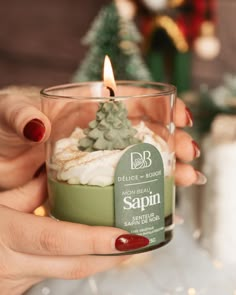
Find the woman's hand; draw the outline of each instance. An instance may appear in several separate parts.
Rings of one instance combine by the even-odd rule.
[[[25,88],[12,87],[0,90],[0,189],[7,189],[19,186],[24,184],[31,179],[39,168],[45,161],[44,148],[43,144],[49,135],[51,126],[48,119],[40,110],[40,106],[39,89],[32,87]]]
[[[0,188],[7,189],[19,186],[24,184],[32,178],[45,160],[44,147],[44,143],[50,135],[51,127],[50,121],[40,110],[39,88],[9,88],[0,92],[0,168]],[[196,142],[192,139],[190,135],[181,129],[187,126],[191,127],[193,123],[191,112],[180,99],[177,99],[176,104],[175,123],[177,128],[175,134],[176,144],[176,156],[177,160],[175,176],[177,185],[186,186],[194,184],[204,184],[206,181],[206,177],[194,169],[192,165],[188,163],[200,155],[200,151]],[[132,109],[132,113],[137,116],[141,116],[147,114],[159,117],[156,106],[145,104],[142,108]],[[76,112],[72,115],[74,106],[69,104],[65,107],[63,104],[63,113],[67,118],[67,125],[70,125],[69,120],[73,121],[75,116],[77,116]],[[91,108],[89,105],[80,112],[80,120],[89,121],[92,115],[94,115],[96,110]],[[57,116],[59,110],[53,109],[53,116]],[[70,117],[65,114],[68,110]],[[61,119],[59,115],[58,120]]]
[[[46,195],[45,175],[41,175],[22,187],[12,190],[0,193],[0,286],[1,294],[19,295],[36,283],[47,278],[74,279],[79,279],[98,272],[104,271],[126,260],[130,256],[97,256],[88,254],[97,254],[118,253],[139,248],[148,244],[148,239],[138,236],[128,234],[124,231],[118,228],[89,226],[54,220],[48,217],[41,217],[29,214],[43,202]]]
[[[200,157],[200,149],[197,143],[193,139],[187,132],[182,129],[185,127],[193,127],[193,117],[191,112],[181,99],[177,98],[176,100],[174,117],[175,129],[175,134],[174,132],[175,140],[176,165],[175,174],[175,183],[180,186],[189,186],[193,184],[201,185],[206,183],[207,179],[202,173],[194,169],[194,167],[188,163],[196,158]],[[151,129],[155,132],[155,129],[159,121],[163,127],[164,123],[168,124],[170,117],[169,112],[170,114],[169,98],[164,96],[158,98],[157,102],[158,102],[157,106],[153,105],[155,100],[150,99],[150,101],[145,100],[141,101],[139,108],[132,109],[133,119],[139,118],[142,116],[146,116],[150,122]],[[161,134],[163,130],[162,126],[162,130],[158,130],[156,133]],[[169,110],[166,112],[162,110]]]
[[[200,158],[200,148],[195,140],[186,132],[180,128],[187,127],[193,127],[193,119],[192,114],[188,107],[187,108],[181,99],[177,99],[176,108],[175,125],[176,123],[175,140],[176,161],[175,180],[176,184],[180,186],[189,186],[193,184],[200,185],[205,184],[207,180],[205,176],[199,171],[194,169],[194,167],[188,163],[196,158]]]

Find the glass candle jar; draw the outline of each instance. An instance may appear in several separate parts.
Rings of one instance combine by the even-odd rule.
[[[148,251],[163,246],[172,239],[175,196],[174,174],[175,164],[174,139],[175,126],[173,120],[175,104],[176,88],[171,85],[159,83],[131,81],[118,81],[115,96],[111,96],[108,90],[102,82],[81,83],[61,85],[48,88],[41,91],[43,111],[51,121],[52,127],[50,137],[46,144],[46,158],[49,198],[49,212],[52,217],[62,220],[90,225],[112,226],[122,228],[132,233],[146,236],[150,241],[149,245],[136,252]]]

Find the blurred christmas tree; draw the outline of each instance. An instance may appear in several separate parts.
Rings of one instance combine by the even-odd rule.
[[[153,80],[150,73],[142,58],[140,49],[139,49],[138,44],[141,40],[141,36],[138,31],[133,21],[127,19],[121,16],[114,1],[112,3],[103,8],[93,23],[91,28],[83,40],[84,45],[90,46],[88,53],[84,60],[75,74],[73,78],[73,82],[81,81],[102,80],[102,69],[105,55],[108,55],[112,61],[114,73],[117,80]]]

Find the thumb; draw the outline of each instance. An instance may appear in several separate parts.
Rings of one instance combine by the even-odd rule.
[[[3,192],[0,193],[0,205],[1,205],[14,209],[18,211],[29,213],[33,212],[36,208],[43,204],[47,196],[46,179],[45,173],[43,173],[38,176],[40,177],[35,178],[25,185],[21,187],[19,187],[15,189]]]
[[[18,135],[24,140],[28,140],[32,142],[42,142],[46,141],[50,134],[51,126],[49,119],[40,111],[40,98],[38,97],[33,99],[23,95],[22,93],[17,94],[9,94],[2,98],[0,103],[2,116],[3,116],[6,129],[13,131]]]

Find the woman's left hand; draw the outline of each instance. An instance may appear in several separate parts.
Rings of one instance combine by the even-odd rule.
[[[20,186],[24,184],[34,177],[37,171],[43,164],[45,160],[44,143],[49,136],[51,127],[50,120],[41,112],[39,92],[39,88],[29,87],[26,88],[12,87],[0,90],[0,174],[0,189],[8,189]]]

